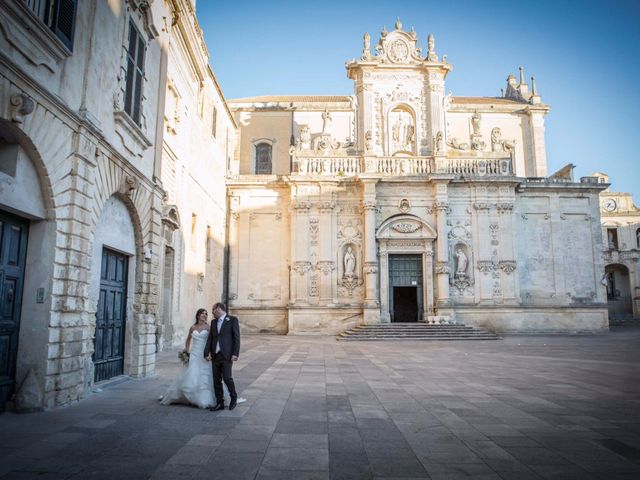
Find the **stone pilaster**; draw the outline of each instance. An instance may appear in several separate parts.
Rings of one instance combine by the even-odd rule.
[[[443,183],[439,183],[435,185],[436,193],[436,200],[435,204],[436,216],[437,237],[436,254],[436,265],[435,269],[436,275],[437,296],[436,305],[438,308],[451,306],[449,282],[451,266],[449,262],[449,250],[447,230],[447,218],[449,211],[447,185]],[[443,314],[439,310],[438,314]]]
[[[318,210],[320,214],[319,223],[319,234],[324,241],[319,241],[319,259],[316,265],[319,275],[319,292],[321,304],[325,305],[333,302],[334,292],[333,292],[335,283],[333,272],[337,268],[333,259],[333,243],[328,240],[333,238],[333,213],[335,206],[335,202],[327,201],[319,203]]]

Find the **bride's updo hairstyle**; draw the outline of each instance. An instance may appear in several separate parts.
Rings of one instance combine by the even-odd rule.
[[[206,312],[206,309],[202,308],[198,309],[195,315],[195,324],[199,323],[198,322],[198,317],[199,317],[201,313]]]

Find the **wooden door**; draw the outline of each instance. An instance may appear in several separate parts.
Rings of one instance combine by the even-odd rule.
[[[128,257],[120,253],[104,248],[102,256],[100,289],[98,307],[96,314],[96,329],[94,343],[94,352],[93,357],[95,372],[94,378],[96,382],[108,379],[123,373],[124,365],[124,354],[126,315],[126,304]]]
[[[4,408],[5,402],[10,399],[14,392],[21,308],[24,278],[29,221],[0,210],[0,411]]]

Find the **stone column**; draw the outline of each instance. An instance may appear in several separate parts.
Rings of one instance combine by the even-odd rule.
[[[447,228],[446,223],[449,209],[447,201],[436,201],[436,221],[438,237],[436,253],[437,262],[436,263],[436,271],[437,279],[436,281],[438,293],[437,298],[437,306],[451,306],[449,287],[450,270],[449,257],[449,247],[447,237]]]
[[[332,215],[335,205],[332,201],[326,201],[320,203],[318,209],[320,214],[319,225],[319,234],[320,238],[319,245],[319,260],[316,267],[320,274],[320,286],[319,291],[321,304],[325,305],[333,302],[333,287],[334,283],[332,272],[337,268],[332,256],[333,250],[333,217]]]
[[[378,281],[378,268],[376,238],[376,181],[365,182],[364,201],[363,200],[364,219],[364,236],[363,240],[364,258],[364,266],[363,270],[365,285],[365,292],[364,311],[365,323],[379,323],[380,319],[379,303],[377,283]]]
[[[530,139],[531,150],[529,158],[530,159],[526,166],[526,176],[537,177],[545,177],[547,174],[547,163],[546,158],[544,117],[549,108],[530,106],[527,111],[529,115]]]
[[[476,265],[471,266],[479,270],[479,283],[476,296],[480,304],[492,304],[493,286],[493,276],[498,265],[493,263],[492,256],[492,249],[493,235],[498,233],[495,229],[490,220],[490,205],[486,197],[478,196],[473,204],[476,216],[478,237],[477,250],[475,257]]]
[[[424,297],[423,301],[424,309],[423,321],[428,321],[428,317],[434,315],[434,292],[433,261],[434,252],[433,249],[433,245],[429,242],[425,253],[423,256],[423,283]]]
[[[309,228],[308,215],[311,207],[311,203],[306,201],[298,201],[294,200],[292,205],[291,234],[292,256],[292,262],[290,272],[290,304],[294,304],[307,303],[308,299],[307,284],[307,275],[310,269],[310,263],[308,259],[308,234]]]

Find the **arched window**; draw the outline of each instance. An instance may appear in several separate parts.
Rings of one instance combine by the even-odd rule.
[[[272,145],[263,141],[255,146],[255,174],[272,174]]]
[[[639,250],[640,248],[640,229],[639,227],[636,231],[636,245]]]

